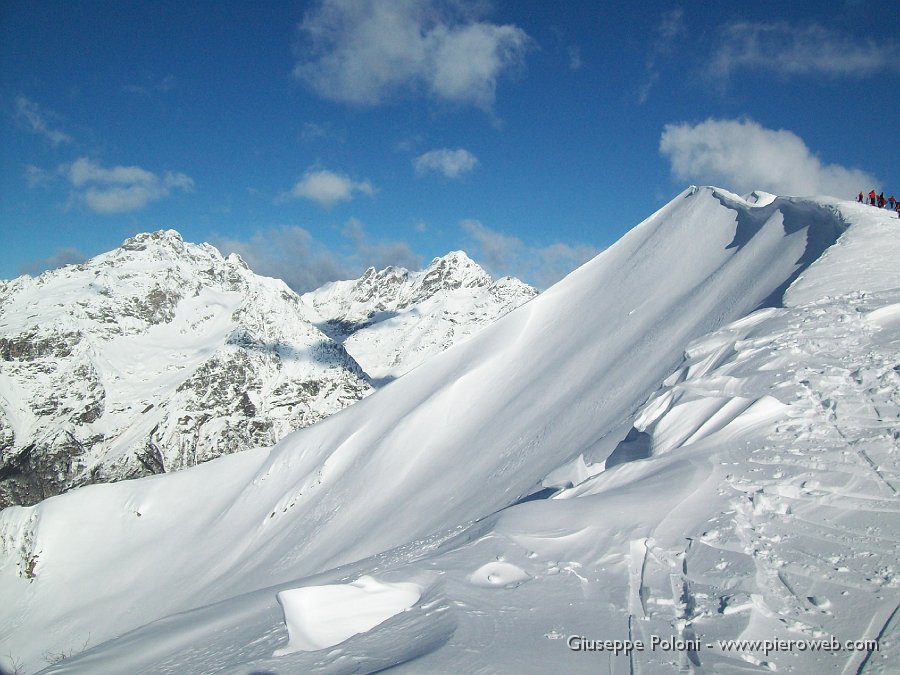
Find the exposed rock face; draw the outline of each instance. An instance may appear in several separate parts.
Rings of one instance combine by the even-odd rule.
[[[436,259],[420,273],[392,266],[378,272],[371,268],[358,280],[334,282],[302,296],[302,300],[312,308],[317,325],[336,340],[341,341],[350,353],[377,384],[395,379],[433,356],[474,333],[537,295],[535,289],[512,277],[505,277],[496,281],[483,269],[461,252],[454,252]]]
[[[0,283],[0,506],[33,503],[78,485],[117,480],[184,468],[226,453],[274,443],[289,431],[312,424],[371,392],[368,377],[344,348],[307,321],[308,309],[283,282],[254,275],[236,255],[225,258],[212,246],[187,244],[174,230],[137,235],[115,250],[80,265]]]

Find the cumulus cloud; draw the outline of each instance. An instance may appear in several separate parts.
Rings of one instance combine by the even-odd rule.
[[[861,41],[816,24],[800,25],[783,22],[735,22],[720,29],[721,40],[709,64],[708,75],[723,82],[740,69],[753,69],[769,71],[779,76],[818,74],[832,76],[868,77],[879,72],[900,70],[900,49],[896,42],[876,42],[871,39]]]
[[[47,270],[55,269],[66,265],[83,263],[87,259],[85,255],[73,247],[62,247],[49,257],[31,262],[21,266],[18,269],[19,274],[26,274],[35,276]]]
[[[847,198],[866,186],[874,186],[879,182],[867,172],[834,164],[825,164],[811,152],[802,139],[791,131],[768,129],[749,119],[735,120],[709,120],[695,125],[685,123],[665,125],[660,142],[660,152],[669,159],[674,176],[678,179],[706,184],[716,184],[742,194],[757,189],[784,195],[830,195]]]
[[[429,151],[417,157],[413,162],[417,175],[423,175],[430,172],[438,172],[451,179],[474,169],[478,163],[477,158],[470,152],[462,148],[454,150],[444,148]]]
[[[346,175],[326,170],[308,169],[301,178],[290,191],[282,196],[283,199],[307,199],[315,202],[324,208],[330,208],[339,202],[351,200],[357,192],[372,196],[375,191],[369,180],[355,181]]]
[[[497,81],[504,72],[521,65],[531,40],[523,30],[513,25],[499,25],[479,20],[481,4],[460,0],[323,0],[307,12],[300,26],[302,42],[298,50],[300,58],[294,69],[294,76],[325,98],[358,104],[373,105],[400,91],[422,91],[437,99],[489,109],[494,104]]]
[[[62,166],[61,171],[77,191],[77,195],[95,212],[105,214],[122,213],[141,209],[150,202],[166,198],[174,188],[190,193],[193,189],[193,180],[184,173],[166,172],[162,177],[138,166],[118,166],[106,168],[86,157],[82,157],[70,164]]]
[[[56,116],[43,109],[34,102],[24,97],[20,96],[15,99],[15,119],[20,125],[34,133],[45,138],[53,147],[66,143],[71,143],[72,139],[69,135],[58,129],[52,127],[48,119]]]
[[[344,247],[343,252],[336,252],[315,239],[307,229],[295,226],[268,229],[256,233],[246,240],[231,238],[212,238],[212,243],[225,254],[236,252],[256,273],[284,280],[291,288],[300,293],[316,289],[331,281],[355,278],[370,266],[379,269],[392,265],[414,270],[421,268],[421,257],[415,254],[405,242],[373,240],[368,236],[362,223],[352,218],[341,231]]]
[[[478,260],[494,275],[510,275],[515,276],[541,289],[547,288],[555,283],[582,264],[596,256],[601,251],[593,246],[582,244],[572,245],[559,242],[541,247],[528,246],[521,239],[487,227],[477,220],[468,219],[461,221],[460,225],[473,242],[472,256]]]

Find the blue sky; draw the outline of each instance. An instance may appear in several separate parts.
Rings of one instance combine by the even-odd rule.
[[[716,184],[744,193],[756,188],[787,194],[830,194],[848,198],[874,187],[896,192],[900,63],[896,2],[625,3],[449,0],[331,0],[311,2],[178,2],[5,2],[0,11],[0,276],[10,278],[108,251],[136,232],[174,227],[189,241],[210,241],[226,252],[237,251],[260,273],[282,277],[300,291],[391,263],[416,268],[451,250],[463,249],[496,274],[515,274],[543,288],[608,245],[691,183]]]

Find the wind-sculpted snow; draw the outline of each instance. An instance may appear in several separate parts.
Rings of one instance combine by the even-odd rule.
[[[689,189],[587,265],[518,310],[337,415],[288,437],[272,449],[224,458],[169,476],[80,489],[27,508],[0,512],[0,638],[31,671],[46,664],[41,655],[90,648],[48,672],[370,672],[395,666],[402,672],[502,671],[524,662],[530,672],[596,672],[599,663],[618,672],[669,672],[675,667],[727,672],[768,666],[797,672],[883,670],[896,661],[898,440],[895,435],[900,407],[897,322],[900,282],[895,266],[876,262],[900,255],[897,220],[841,202],[759,198],[760,207],[712,188]],[[410,609],[327,650],[273,656],[289,642],[275,593],[289,589],[351,583],[367,575],[384,584],[416,584],[422,596]],[[881,639],[882,652],[732,649],[717,639],[826,639]],[[579,651],[572,646],[593,640],[643,641],[647,650],[616,654]],[[553,498],[519,502],[551,475],[573,484]],[[806,243],[839,236],[839,243],[811,261]],[[624,439],[641,448],[603,466]],[[648,649],[653,639],[681,640],[682,650]],[[794,279],[781,298],[772,294]]]

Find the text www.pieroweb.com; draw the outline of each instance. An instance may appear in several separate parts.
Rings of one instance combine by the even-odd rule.
[[[878,641],[873,639],[864,639],[840,641],[833,637],[829,639],[820,640],[810,639],[720,640],[716,643],[723,652],[755,652],[767,655],[774,652],[801,652],[805,651],[838,652],[845,651],[850,652],[859,651],[878,652]]]

